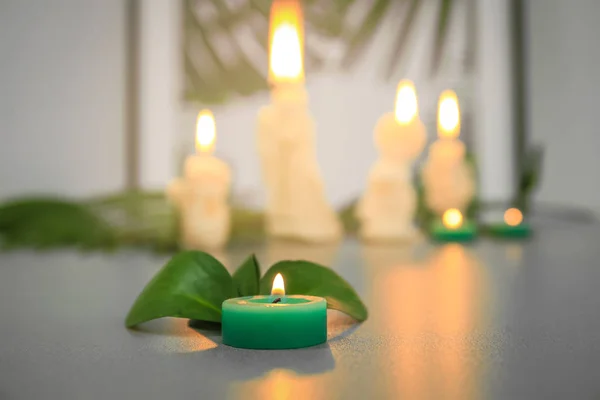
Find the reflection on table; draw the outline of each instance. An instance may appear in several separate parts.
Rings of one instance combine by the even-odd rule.
[[[394,393],[400,398],[417,399],[426,398],[437,399],[450,398],[468,399],[482,397],[478,377],[485,365],[474,364],[472,360],[481,360],[476,354],[472,354],[476,347],[459,339],[471,334],[473,340],[477,340],[475,333],[485,328],[485,321],[482,314],[482,306],[487,300],[487,283],[483,270],[474,256],[467,248],[457,244],[450,244],[434,250],[424,261],[415,261],[408,248],[400,248],[383,250],[366,246],[363,251],[372,281],[371,295],[374,329],[394,337],[397,345],[392,347],[391,354],[386,354],[384,364],[389,366],[389,359],[398,366],[388,375],[389,393]]]

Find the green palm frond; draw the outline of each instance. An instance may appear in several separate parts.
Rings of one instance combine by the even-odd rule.
[[[184,64],[186,80],[185,98],[207,104],[223,103],[233,96],[248,96],[267,89],[268,22],[271,0],[241,0],[234,2],[223,0],[184,0]],[[333,0],[329,1],[303,0],[307,35],[305,57],[305,67],[309,75],[325,66],[328,59],[328,51],[322,49],[323,45],[334,43],[342,49],[340,67],[344,70],[350,70],[363,58],[370,47],[379,29],[388,18],[397,22],[397,36],[393,39],[383,66],[383,77],[390,80],[409,51],[407,43],[417,26],[416,21],[420,12],[426,11],[423,5],[429,1],[434,1],[437,15],[436,23],[430,28],[435,31],[434,42],[431,47],[432,55],[431,74],[436,75],[443,61],[448,33],[457,0],[375,0],[365,7],[366,2],[355,0]],[[357,9],[362,16],[357,23],[352,21],[351,14],[356,18]]]
[[[436,31],[432,61],[431,72],[434,73],[439,70],[445,49],[445,45],[451,13],[453,6],[454,0],[440,0],[440,4],[438,10],[437,22],[436,27]]]
[[[355,64],[373,39],[377,29],[383,20],[388,9],[392,4],[392,0],[376,0],[371,8],[365,16],[358,28],[352,31],[348,31],[344,37],[347,47],[342,63],[342,67],[349,68]]]
[[[408,39],[412,29],[413,23],[415,21],[417,13],[422,2],[421,0],[410,0],[410,6],[399,26],[399,31],[390,53],[389,61],[385,73],[385,78],[388,79],[392,77],[397,68],[400,61],[400,57],[405,53]]]

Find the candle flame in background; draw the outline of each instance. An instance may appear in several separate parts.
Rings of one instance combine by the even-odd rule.
[[[523,220],[523,216],[521,212],[521,211],[516,208],[510,208],[505,211],[504,216],[504,220],[507,225],[512,226],[516,226],[520,224]]]
[[[398,86],[395,105],[395,119],[400,125],[408,124],[418,116],[418,105],[415,87],[413,82],[409,80],[401,80]]]
[[[299,1],[291,0],[275,0],[272,4],[270,18],[270,40],[269,63],[269,81],[274,82],[300,82],[304,80],[303,59],[303,31],[302,10]]]
[[[214,147],[216,136],[216,126],[214,116],[210,110],[204,109],[198,114],[196,128],[196,147],[197,151],[202,153],[211,152]]]
[[[460,131],[460,115],[458,99],[456,93],[451,90],[445,90],[440,96],[438,104],[438,134],[440,138],[458,138]]]
[[[279,272],[275,277],[273,283],[271,294],[272,295],[277,295],[281,296],[285,295],[285,290],[284,281],[282,276]]]
[[[459,228],[462,224],[463,218],[461,212],[457,209],[453,208],[445,211],[442,217],[442,221],[444,226],[449,229],[454,229]]]

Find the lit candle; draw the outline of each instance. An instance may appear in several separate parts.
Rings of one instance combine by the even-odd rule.
[[[224,344],[234,347],[252,349],[287,349],[307,347],[323,343],[327,340],[327,304],[325,299],[320,297],[296,295],[285,295],[284,279],[280,274],[276,274],[270,296],[252,296],[229,299],[222,303],[222,336]]]
[[[503,222],[489,225],[489,230],[492,235],[508,238],[521,238],[528,237],[531,232],[530,225],[526,222],[524,220],[522,212],[516,208],[509,208],[504,213],[503,218]]]
[[[360,232],[361,237],[367,240],[405,240],[414,238],[416,231],[413,222],[416,209],[416,193],[413,187],[411,174],[412,164],[422,151],[426,142],[426,130],[418,115],[418,106],[415,88],[412,82],[403,79],[398,86],[394,112],[384,114],[378,121],[374,131],[375,143],[381,156],[371,169],[368,179],[367,188],[357,207],[357,217],[361,223]]]
[[[326,199],[324,188],[316,156],[314,122],[308,108],[308,98],[304,83],[302,10],[299,1],[277,0],[272,3],[270,29],[269,81],[272,85],[271,103],[260,110],[258,117],[258,148],[262,166],[263,179],[267,188],[266,229],[270,236],[283,237],[313,242],[331,241],[336,240],[341,236],[342,230],[336,214]]]
[[[231,183],[231,173],[227,164],[213,155],[216,136],[215,120],[211,112],[203,109],[198,115],[196,130],[196,146],[197,154],[188,156],[185,162],[183,177],[175,179],[168,187],[168,198],[180,209],[181,239],[184,247],[190,249],[218,249],[226,243],[230,228],[230,208],[227,202]]]
[[[474,239],[477,233],[475,223],[468,221],[464,221],[461,211],[455,208],[444,211],[441,220],[437,219],[433,221],[430,231],[432,238],[437,241],[446,242],[461,242],[470,241]]]
[[[458,138],[460,131],[460,114],[457,96],[453,91],[447,90],[440,95],[438,110],[438,139],[430,146],[428,158],[423,168],[422,175],[425,192],[426,205],[437,215],[441,215],[448,209],[455,208],[465,212],[475,195],[475,184],[474,173],[470,165],[465,162],[466,147]]]

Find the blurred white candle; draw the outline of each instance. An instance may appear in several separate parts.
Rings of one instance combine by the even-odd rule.
[[[188,156],[185,162],[183,177],[175,179],[168,187],[168,198],[180,209],[181,239],[185,248],[194,249],[217,249],[223,246],[227,241],[230,229],[230,208],[228,204],[228,198],[231,182],[231,172],[227,164],[213,155],[216,136],[216,129],[214,117],[210,111],[204,110],[198,114],[196,133],[196,146],[197,154]]]
[[[272,5],[270,27],[270,40],[269,81],[272,85],[271,104],[262,108],[258,116],[258,147],[264,180],[267,188],[266,229],[270,236],[291,238],[312,242],[332,241],[338,239],[342,232],[336,213],[327,201],[316,157],[315,142],[315,124],[308,108],[308,98],[304,83],[302,12],[299,1],[283,0],[275,0]]]
[[[423,168],[422,176],[425,192],[425,199],[428,207],[435,213],[441,216],[447,209],[456,208],[464,213],[472,200],[475,193],[475,183],[473,170],[465,161],[466,147],[458,138],[460,131],[460,111],[457,96],[453,91],[447,90],[440,95],[438,106],[438,139],[430,146],[428,158]]]
[[[416,209],[416,193],[413,187],[411,173],[413,163],[423,150],[427,138],[425,126],[419,119],[416,92],[413,82],[404,80],[399,83],[396,98],[395,111],[384,114],[377,123],[374,132],[375,143],[380,155],[379,160],[375,163],[370,172],[366,190],[357,207],[357,218],[361,221],[360,236],[367,240],[404,240],[414,238],[416,232],[413,222]]]

